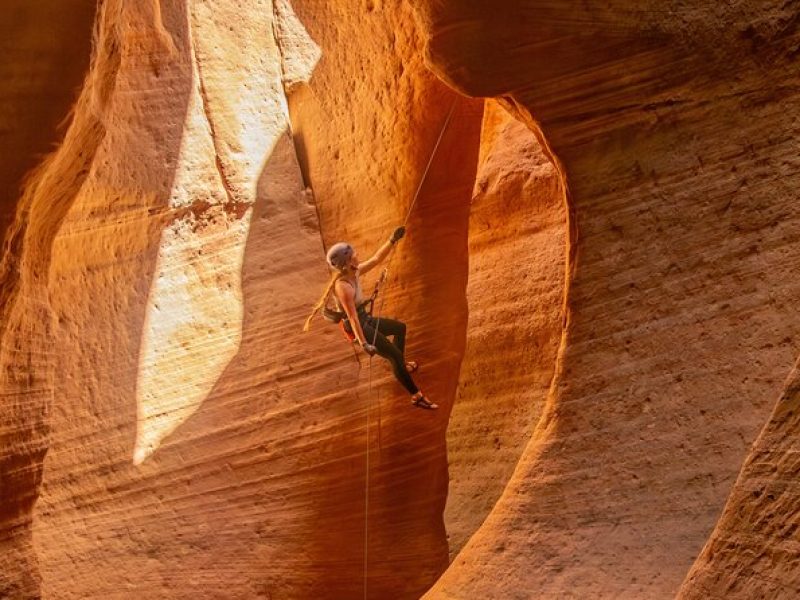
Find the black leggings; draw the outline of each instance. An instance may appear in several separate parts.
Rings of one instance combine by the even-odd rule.
[[[360,312],[359,319],[367,342],[375,345],[378,354],[387,359],[391,363],[395,377],[411,395],[418,393],[419,389],[408,372],[404,356],[406,325],[399,321],[383,317],[377,319]],[[389,341],[388,336],[394,336],[394,342]],[[346,323],[345,328],[351,329],[350,324]],[[378,330],[376,335],[376,324]]]

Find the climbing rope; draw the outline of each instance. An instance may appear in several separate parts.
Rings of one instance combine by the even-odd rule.
[[[363,598],[367,600],[368,596],[369,534],[370,463],[370,437],[371,407],[373,398],[372,381],[372,362],[373,356],[370,356],[368,366],[368,389],[366,419],[366,454],[364,532],[364,553]],[[408,209],[402,225],[406,226],[418,199],[446,130],[453,115],[458,96],[453,101],[446,117]],[[386,294],[382,294],[377,314],[373,337],[371,345],[375,345],[377,338],[383,306]],[[392,263],[396,244],[393,244],[389,252],[389,260],[385,268],[383,277],[385,281],[384,286],[388,279],[389,267]]]

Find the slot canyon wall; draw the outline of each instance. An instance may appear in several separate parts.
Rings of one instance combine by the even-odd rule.
[[[89,61],[95,8],[94,0],[38,2],[8,0],[0,10],[0,46],[4,60],[0,61],[0,148],[3,156],[0,166],[0,242],[4,248],[0,262],[0,363],[3,367],[0,377],[0,555],[0,596],[19,594],[36,587],[36,563],[31,549],[30,516],[39,483],[40,471],[38,467],[46,450],[45,399],[41,387],[48,384],[49,370],[41,355],[19,351],[49,322],[47,313],[36,309],[37,298],[30,297],[29,322],[17,312],[17,302],[23,281],[37,276],[22,265],[21,247],[31,194],[20,195],[26,173],[38,163],[65,132],[58,125],[69,113]],[[60,212],[59,197],[52,197],[49,209],[57,220]],[[37,233],[49,236],[51,232],[40,229]],[[33,248],[30,254],[39,254],[38,248]]]
[[[747,459],[716,528],[683,584],[679,595],[681,599],[738,597],[745,598],[788,598],[796,596],[799,588],[797,540],[799,497],[795,490],[798,473],[798,407],[800,378],[795,367],[768,423],[760,435]]]
[[[395,262],[385,310],[410,315],[411,350],[422,365],[422,385],[447,409],[455,393],[465,341],[469,204],[478,163],[483,103],[460,98],[425,68],[411,8],[399,2],[373,11],[374,32],[356,47],[348,42],[363,30],[360,2],[343,10],[309,3],[267,2],[211,2],[107,0],[99,5],[94,53],[64,141],[39,167],[19,200],[3,258],[3,514],[2,596],[78,598],[108,596],[351,597],[363,589],[366,418],[370,418],[369,596],[418,598],[448,565],[448,548],[442,516],[447,489],[445,438],[447,410],[431,414],[412,409],[382,364],[375,365],[373,398],[368,398],[368,373],[334,329],[318,323],[312,336],[300,334],[300,325],[324,283],[323,243],[344,235],[366,251],[386,238],[411,202],[450,106],[454,111],[411,218],[409,234]],[[326,9],[339,21],[336,29],[324,20]],[[297,107],[293,127],[289,120],[289,100]],[[304,180],[320,192],[315,199]]]
[[[533,132],[493,100],[486,104],[478,172],[470,210],[467,345],[461,369],[459,385],[448,427],[447,441],[450,482],[445,519],[452,557],[456,555],[489,513],[509,479],[541,414],[553,376],[562,329],[566,239],[566,219],[563,187],[554,165],[546,158]],[[509,350],[513,348],[514,359],[509,361]]]
[[[57,0],[33,2],[26,0],[5,0],[2,10],[3,18],[0,22],[0,51],[5,59],[0,64],[0,79],[3,83],[0,94],[0,149],[4,158],[0,163],[0,244],[13,217],[25,174],[35,167],[60,139],[64,129],[58,126],[66,119],[75,100],[89,60],[96,4],[96,0]]]
[[[409,353],[423,363],[419,383],[435,400],[456,395],[449,421],[439,421],[439,437],[447,425],[447,451],[450,481],[445,519],[451,554],[455,553],[488,513],[514,467],[541,408],[552,377],[561,328],[564,279],[565,217],[562,184],[529,129],[496,104],[489,102],[481,125],[481,102],[456,96],[423,66],[422,41],[411,9],[405,2],[374,3],[366,13],[354,4],[298,0],[292,5],[314,39],[326,50],[310,85],[290,97],[293,126],[306,176],[314,189],[325,242],[373,240],[387,234],[390,224],[401,223],[451,107],[454,111],[443,137],[445,145],[433,158],[432,169],[410,219],[406,245],[394,260],[383,312],[400,316],[410,324]],[[468,155],[459,144],[476,137],[480,126],[480,154]],[[510,365],[500,348],[517,347],[525,358]],[[370,51],[364,52],[346,41],[359,38]],[[441,285],[452,280],[450,292]]]
[[[798,183],[798,2],[765,0],[759,7],[685,2],[566,2],[435,0],[104,0],[98,6],[93,54],[87,55],[94,2],[75,3],[74,22],[53,19],[52,58],[36,59],[70,75],[30,78],[25,95],[8,95],[18,112],[29,97],[60,99],[9,121],[8,149],[19,148],[17,165],[3,175],[7,231],[0,268],[0,597],[21,598],[354,598],[364,594],[364,547],[370,549],[366,583],[369,598],[614,598],[796,597],[795,469],[796,375],[785,384],[797,347]],[[404,220],[440,133],[443,138],[410,216],[408,234],[392,259],[382,310],[409,323],[409,357],[420,361],[419,383],[443,408],[434,414],[413,409],[382,361],[358,360],[335,328],[317,320],[310,336],[299,329],[325,283],[324,248],[341,238],[353,242],[362,258]],[[78,78],[86,77],[59,148],[40,163],[21,196],[12,192],[56,135]],[[364,539],[365,448],[370,447],[368,539]],[[48,2],[28,2],[25,14],[49,14]],[[24,75],[30,60],[19,52],[13,68]],[[0,10],[18,20],[21,8],[14,2]]]
[[[577,237],[571,247],[566,329],[555,382],[543,416],[510,481],[490,515],[426,598],[497,598],[568,597],[673,598],[716,524],[735,478],[782,389],[795,358],[800,320],[794,308],[799,290],[793,273],[798,262],[797,182],[800,177],[798,145],[798,2],[722,5],[697,2],[506,2],[490,11],[479,1],[415,1],[427,37],[429,62],[439,75],[466,94],[497,97],[542,136],[568,181],[570,208],[577,219]],[[792,470],[793,407],[779,408],[746,467],[721,523],[681,593],[688,597],[796,597],[796,538],[792,526],[796,494],[785,478]]]

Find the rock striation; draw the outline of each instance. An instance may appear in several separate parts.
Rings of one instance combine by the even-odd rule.
[[[533,132],[494,101],[487,103],[481,137],[481,155],[470,208],[467,345],[461,367],[457,393],[448,426],[449,489],[445,519],[452,557],[457,554],[494,506],[511,475],[542,412],[554,372],[562,328],[566,240],[566,210],[563,185],[553,164],[546,158]]]
[[[568,182],[571,223],[567,317],[555,381],[542,416],[508,486],[485,522],[429,594],[430,598],[625,597],[672,598],[712,530],[738,473],[795,359],[799,321],[791,307],[799,291],[792,275],[800,226],[794,210],[798,173],[797,5],[777,2],[722,7],[682,2],[511,2],[490,8],[475,1],[414,2],[426,33],[429,62],[440,76],[465,93],[497,97],[538,133]]]
[[[364,190],[382,182],[392,193],[381,207],[364,195],[360,204],[318,175],[337,163],[333,155],[358,151],[357,141],[339,142],[342,130],[321,128],[314,140],[336,140],[336,146],[316,163],[295,143],[314,111],[298,112],[293,132],[287,94],[302,92],[318,71],[322,82],[306,90],[320,98],[347,98],[341,84],[354,81],[330,74],[341,45],[321,64],[325,32],[309,25],[301,3],[107,0],[99,6],[94,54],[64,142],[37,170],[20,201],[3,260],[3,453],[4,509],[3,596],[80,598],[122,595],[252,597],[354,597],[364,588],[364,547],[369,547],[367,586],[370,597],[418,598],[447,565],[448,550],[442,515],[447,487],[445,442],[446,410],[437,415],[413,410],[383,364],[374,364],[371,396],[367,366],[359,364],[337,330],[318,324],[312,337],[301,333],[301,323],[327,278],[318,218],[333,210],[355,216],[341,232],[366,251],[384,240],[412,199],[454,94],[424,68],[412,12],[401,4],[375,16],[382,28],[350,56],[353,64],[391,53],[390,19],[400,16],[408,41],[404,60],[395,60],[371,83],[388,89],[377,99],[367,84],[354,96],[385,137],[362,124],[366,143],[341,176],[364,177],[363,163],[378,158]],[[478,161],[482,102],[460,99],[412,215],[411,232],[395,264],[384,310],[412,315],[410,347],[422,365],[425,388],[447,407],[455,391],[464,341],[469,201]],[[365,450],[371,447],[368,545],[365,541]],[[396,130],[395,114],[410,115],[405,129]],[[430,260],[437,255],[461,257],[457,263]],[[323,192],[316,201],[304,176]],[[333,102],[314,109],[347,111]],[[418,112],[404,112],[408,101],[417,102]],[[440,343],[422,345],[436,330]],[[430,318],[447,306],[446,317]]]
[[[799,470],[797,433],[800,427],[798,420],[798,373],[795,367],[769,420],[750,452],[716,527],[683,583],[677,598],[793,598],[800,594],[800,580],[798,574],[797,530],[800,507],[795,487]]]
[[[1,170],[0,288],[0,598],[432,598],[794,598],[798,593],[796,461],[798,300],[800,134],[800,6],[795,0],[716,4],[680,0],[632,2],[418,0],[104,0],[99,2],[10,1],[3,8],[4,41],[14,59],[3,66],[1,141],[14,156]],[[419,383],[442,410],[415,411],[383,362],[356,355],[335,328],[317,320],[310,336],[300,325],[325,284],[324,249],[347,239],[365,256],[408,216],[409,233],[392,256],[379,311],[408,322],[408,356],[420,362]],[[58,128],[81,77],[84,81],[63,130]]]
[[[6,0],[0,10],[0,51],[5,59],[0,64],[0,133],[0,149],[4,158],[0,163],[0,246],[8,227],[13,220],[25,174],[35,167],[62,137],[64,132],[61,126],[74,103],[89,61],[96,0]]]

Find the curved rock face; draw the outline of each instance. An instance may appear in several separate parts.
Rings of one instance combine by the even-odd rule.
[[[484,118],[479,166],[470,212],[467,346],[460,374],[458,391],[448,426],[447,440],[450,482],[445,519],[452,555],[456,555],[493,507],[509,479],[541,413],[554,372],[561,333],[565,267],[566,221],[563,185],[553,165],[545,156],[532,131],[495,102],[488,102]]]
[[[117,3],[106,3],[101,27],[120,51],[115,90],[104,117],[105,137],[54,245],[50,301],[57,318],[56,399],[50,421],[52,432],[34,524],[43,595],[80,598],[139,590],[165,597],[211,594],[239,597],[353,597],[363,586],[365,386],[359,387],[357,366],[335,331],[323,330],[314,337],[300,335],[303,316],[324,282],[321,246],[312,202],[303,188],[288,130],[284,85],[310,76],[318,56],[283,4],[274,12],[258,1],[246,6],[247,28],[229,26],[241,19],[241,3]],[[372,597],[417,597],[446,565],[446,544],[440,517],[446,483],[442,419],[420,423],[405,402],[372,423],[370,549],[374,559],[369,583]],[[443,142],[443,157],[454,146],[474,145],[456,161],[435,164],[418,211],[437,210],[436,198],[446,192],[459,208],[450,236],[430,237],[441,252],[465,242],[467,202],[477,156],[479,113],[466,113]],[[461,354],[457,350],[425,362],[440,369],[444,398]],[[464,271],[449,269],[437,290],[446,300],[463,289]],[[376,397],[398,393],[383,370],[376,372]],[[413,461],[405,449],[414,434],[423,457]],[[418,175],[401,186],[409,197]],[[445,168],[454,166],[462,185]],[[443,324],[458,340],[458,328]]]
[[[31,514],[41,479],[41,463],[47,447],[48,400],[52,391],[52,361],[49,353],[36,350],[49,347],[51,315],[47,307],[45,287],[49,247],[69,205],[69,199],[86,174],[84,170],[100,135],[96,120],[90,114],[76,120],[64,144],[70,146],[69,157],[55,155],[44,160],[34,181],[48,179],[48,195],[39,194],[35,181],[20,198],[19,189],[26,170],[32,167],[60,136],[55,124],[65,118],[89,59],[94,2],[21,2],[9,1],[0,8],[3,60],[0,70],[3,83],[0,100],[0,144],[4,153],[0,174],[0,237],[4,248],[0,266],[0,478],[0,597],[27,597],[38,593],[38,569],[31,543]],[[103,85],[89,86],[77,102],[88,113],[106,100]],[[42,23],[41,12],[49,16]]]
[[[800,512],[800,497],[795,488],[800,469],[798,454],[800,380],[795,367],[768,423],[756,442],[746,461],[717,526],[686,579],[677,597],[684,599],[741,598],[796,598],[800,592],[800,554],[797,549],[798,516]]]
[[[304,28],[303,4],[267,3],[108,0],[102,4],[94,60],[65,143],[38,171],[27,190],[3,265],[3,388],[4,418],[17,436],[4,441],[8,457],[10,529],[24,524],[26,534],[9,539],[2,566],[4,593],[35,597],[83,598],[115,595],[352,598],[364,589],[364,551],[369,550],[366,583],[370,597],[417,598],[447,566],[447,543],[441,516],[447,487],[444,429],[447,414],[413,411],[382,363],[373,365],[372,383],[336,330],[318,325],[313,336],[300,334],[302,320],[326,280],[317,212],[365,251],[381,242],[409,206],[455,95],[423,68],[412,12],[401,4],[376,14],[377,33],[351,49],[350,64],[391,53],[391,19],[401,21],[406,55],[348,97],[341,88],[354,80],[329,71],[344,46],[326,37],[325,26]],[[410,232],[395,262],[384,310],[410,316],[410,348],[422,365],[421,380],[429,394],[447,407],[455,391],[464,341],[469,201],[478,160],[482,101],[458,100],[410,219]],[[304,185],[290,132],[287,95],[319,70],[322,84],[310,92],[329,99],[313,141],[337,143],[315,162],[308,151],[306,169],[321,194],[318,205]],[[363,185],[360,202],[320,174],[336,172],[335,154],[348,156],[339,178]],[[344,98],[364,110],[348,124],[364,138],[344,141],[331,113],[347,116]],[[369,537],[365,544],[365,451],[370,446]],[[333,49],[327,63],[319,64],[320,46]],[[297,129],[316,117],[299,112]],[[373,200],[379,190],[387,200],[381,206]],[[430,262],[438,254],[459,260]],[[399,130],[396,114],[408,119]]]
[[[410,220],[410,232],[393,264],[383,310],[409,321],[411,354],[425,363],[418,380],[436,401],[456,395],[446,437],[450,484],[436,474],[437,514],[447,490],[448,500],[445,521],[451,554],[457,550],[486,516],[510,475],[541,408],[544,391],[552,376],[561,324],[564,266],[564,230],[563,197],[556,177],[530,131],[493,103],[485,116],[480,137],[481,157],[475,156],[480,103],[455,98],[422,64],[422,42],[406,3],[384,3],[363,15],[356,4],[307,1],[294,2],[296,12],[325,51],[309,86],[290,97],[292,122],[307,180],[314,188],[326,244],[347,239],[359,245],[386,233],[386,224],[401,222],[451,107],[456,107]],[[509,365],[498,347],[525,346],[524,360]],[[443,421],[438,421],[436,437],[414,449],[424,453],[440,447]],[[468,337],[466,355],[458,376],[465,331]],[[436,568],[446,565],[444,554],[437,554]],[[492,466],[484,465],[485,451],[492,452]],[[501,260],[509,252],[516,253],[513,259]],[[520,324],[511,323],[519,312]]]
[[[796,354],[800,220],[797,216],[798,8],[795,2],[711,6],[707,3],[526,1],[106,0],[99,7],[94,56],[64,141],[37,169],[19,200],[0,266],[0,596],[16,598],[355,598],[434,598],[664,598],[689,597],[796,596],[794,525],[794,380],[771,418],[768,413]],[[414,410],[383,362],[358,360],[336,329],[316,321],[312,336],[299,333],[302,321],[325,284],[324,247],[345,238],[366,255],[408,215],[409,232],[392,259],[380,309],[409,323],[409,357],[421,362],[420,385],[443,408],[435,414]],[[466,95],[498,98],[485,103],[458,95],[427,70],[422,53],[439,77]],[[762,424],[770,419],[730,495],[733,482]]]
[[[96,0],[6,0],[0,8],[0,51],[4,58],[0,65],[0,151],[4,159],[0,162],[0,246],[13,216],[25,174],[39,163],[63,134],[63,128],[58,126],[68,115],[88,66],[96,4]]]
[[[622,597],[673,597],[716,522],[736,474],[794,359],[799,320],[792,308],[799,291],[792,274],[800,225],[792,207],[797,201],[797,6],[774,2],[752,7],[711,7],[700,3],[562,2],[506,2],[501,7],[457,0],[415,3],[428,37],[428,53],[436,73],[469,94],[496,95],[545,136],[567,179],[578,231],[568,295],[569,318],[554,388],[543,417],[511,481],[494,510],[429,595],[433,598]]]

